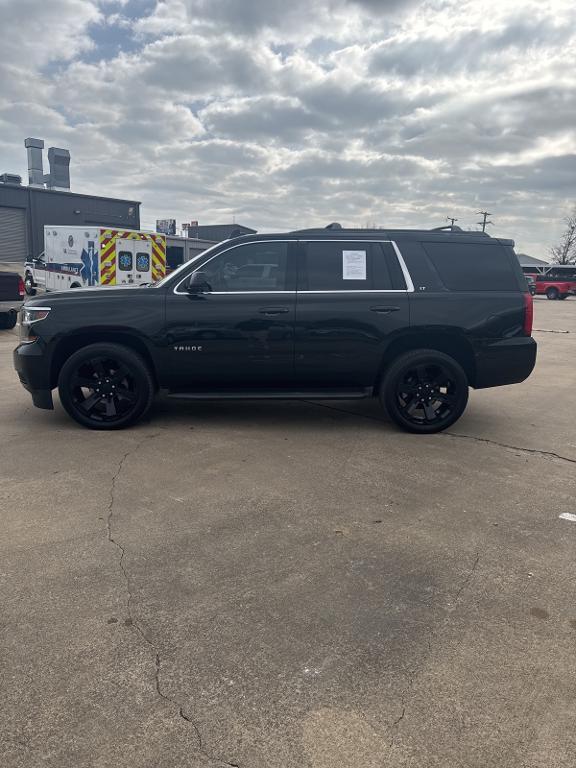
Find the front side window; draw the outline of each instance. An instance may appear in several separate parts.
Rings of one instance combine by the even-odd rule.
[[[287,271],[287,243],[281,242],[261,243],[248,243],[229,250],[216,256],[204,265],[197,267],[204,276],[211,292],[260,292],[285,290]]]
[[[118,266],[121,271],[131,271],[133,264],[133,257],[131,251],[120,251],[118,257]]]

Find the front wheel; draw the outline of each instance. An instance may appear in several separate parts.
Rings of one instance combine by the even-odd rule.
[[[457,421],[465,410],[468,400],[468,381],[464,371],[457,361],[444,353],[433,350],[422,349],[405,353],[392,362],[385,374],[380,391],[380,399],[391,419],[406,431],[427,434],[445,430]]]
[[[26,274],[24,282],[25,291],[28,296],[32,296],[36,295],[36,291],[32,277],[30,274]]]
[[[95,343],[82,348],[70,356],[62,367],[58,382],[59,395],[63,406],[70,416],[80,424],[92,429],[105,430],[119,429],[132,425],[149,410],[154,396],[155,387],[151,372],[142,357],[127,347],[111,343]]]
[[[559,293],[558,289],[554,287],[551,287],[546,290],[546,295],[549,300],[554,300],[558,299],[559,295]]]

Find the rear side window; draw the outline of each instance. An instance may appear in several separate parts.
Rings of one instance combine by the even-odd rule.
[[[519,288],[513,268],[503,247],[498,244],[442,243],[423,243],[425,251],[446,288],[455,291],[517,291]]]
[[[301,290],[320,291],[346,291],[407,289],[404,278],[395,253],[389,243],[374,243],[363,241],[309,241],[306,245],[306,268],[299,286]]]

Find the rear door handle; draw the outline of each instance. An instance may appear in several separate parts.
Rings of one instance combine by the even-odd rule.
[[[259,313],[270,316],[275,315],[287,313],[290,311],[288,307],[276,307],[270,306],[272,307],[263,307],[259,309]]]
[[[400,311],[400,307],[396,306],[374,306],[370,307],[370,311],[375,312],[381,314],[389,314],[396,311]]]

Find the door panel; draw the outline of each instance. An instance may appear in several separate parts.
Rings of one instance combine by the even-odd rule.
[[[294,379],[294,329],[296,298],[296,290],[285,290],[290,282],[286,243],[269,242],[261,247],[261,243],[247,243],[227,248],[201,264],[196,263],[194,271],[203,273],[207,292],[190,295],[183,286],[167,293],[166,306],[166,368],[169,372],[167,386],[172,389],[189,390],[208,386],[216,388],[250,387],[255,388],[290,387]]]
[[[394,336],[409,326],[409,307],[407,291],[396,286],[405,285],[401,272],[390,259],[396,259],[392,248],[384,248],[378,243],[361,242],[357,243],[331,241],[320,246],[318,242],[302,244],[298,284],[295,339],[295,366],[297,381],[303,386],[335,387],[354,386],[366,387],[374,385],[386,347]],[[348,270],[351,265],[356,272]]]

